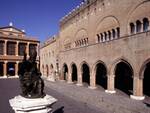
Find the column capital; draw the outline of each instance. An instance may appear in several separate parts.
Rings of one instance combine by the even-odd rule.
[[[16,61],[16,64],[19,64],[20,62],[21,61]]]
[[[5,64],[9,63],[7,62],[9,61],[4,61]]]

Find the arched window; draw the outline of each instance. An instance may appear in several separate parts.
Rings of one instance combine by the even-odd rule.
[[[116,33],[114,29],[112,29],[112,34],[113,40],[116,36]]]
[[[136,22],[136,32],[138,32],[136,33],[141,32],[141,23],[138,19]]]
[[[103,43],[104,39],[103,41],[103,35],[104,34],[100,33],[101,40]]]
[[[108,31],[108,37],[110,41],[111,39],[111,33],[112,32]]]
[[[117,27],[117,36],[119,39],[120,35],[120,29],[121,28]]]
[[[133,34],[135,33],[135,25],[132,23],[130,23],[130,33]]]
[[[144,18],[143,21],[143,29],[144,33],[146,31],[148,31],[149,24],[149,20],[146,18]]]
[[[104,32],[105,42],[107,39],[107,34],[108,33]]]
[[[97,36],[97,41],[100,42],[100,37],[98,33]]]

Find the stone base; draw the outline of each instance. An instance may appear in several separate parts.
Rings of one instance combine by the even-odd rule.
[[[130,98],[136,100],[144,100],[146,98],[143,96],[138,96],[130,95]]]
[[[23,97],[19,95],[19,96],[14,97],[14,98],[9,100],[10,105],[15,112],[16,113],[48,113],[52,111],[51,107],[52,105],[53,104],[58,100],[53,97],[49,95],[47,95],[43,98],[30,99],[26,98]]]
[[[75,85],[79,86],[83,86],[83,84],[76,83],[78,84]]]
[[[107,93],[113,94],[117,92],[115,90],[113,91],[105,90],[106,94]]]
[[[87,87],[90,89],[97,89],[97,87],[91,86]]]

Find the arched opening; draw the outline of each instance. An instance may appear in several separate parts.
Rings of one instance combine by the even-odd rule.
[[[117,27],[117,36],[119,39],[120,35],[120,29],[121,28]]]
[[[85,62],[82,66],[82,77],[83,83],[88,83],[86,84],[90,85],[90,72],[89,67]]]
[[[67,80],[68,74],[68,66],[65,64],[64,63],[63,70],[63,79],[66,80]]]
[[[135,25],[132,23],[130,23],[130,33],[133,34],[135,33]]]
[[[150,62],[146,64],[146,67],[144,73],[143,86],[143,93],[148,96],[150,96],[150,89],[149,85],[150,81]]]
[[[100,42],[100,37],[98,33],[97,36],[97,41]]]
[[[15,63],[10,62],[8,63],[7,64],[7,75],[10,76],[15,76]]]
[[[138,32],[136,33],[141,32],[141,23],[138,19],[136,22],[136,32]]]
[[[102,42],[105,41],[103,39],[103,35],[104,34],[100,33],[100,37]]]
[[[0,62],[0,77],[4,75],[3,70],[3,62]]]
[[[133,74],[133,70],[129,63],[128,63],[124,61],[121,62],[116,65],[115,74],[116,78],[115,76],[115,88],[116,88],[124,92],[129,95],[132,94],[133,90],[133,77],[132,79]]]
[[[108,37],[110,41],[111,39],[111,33],[112,32],[108,31]]]
[[[107,72],[106,68],[102,63],[98,63],[96,66],[96,84],[102,86],[105,90],[107,87]]]
[[[49,74],[49,69],[47,64],[46,66],[46,75],[48,78]]]
[[[143,30],[144,32],[148,31],[149,23],[149,22],[148,18],[144,18],[143,21]]]
[[[104,34],[105,42],[107,39],[107,33],[105,31]]]
[[[112,29],[112,34],[113,40],[116,36],[116,33],[114,29]]]
[[[72,80],[73,82],[77,82],[77,68],[75,64],[72,64]]]

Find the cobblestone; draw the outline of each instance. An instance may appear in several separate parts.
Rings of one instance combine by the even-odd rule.
[[[100,88],[94,90],[83,86],[80,87],[74,84],[69,84],[65,82],[60,81],[54,82],[50,82],[46,80],[46,87],[49,87],[64,95],[73,99],[81,102],[86,103],[90,106],[95,107],[93,108],[98,108],[106,112],[111,113],[150,113],[150,107],[147,107],[146,104],[143,103],[143,101],[139,101],[130,99],[128,95],[121,93],[123,92],[117,91],[117,93],[115,94],[108,94],[104,92],[104,89]]]

